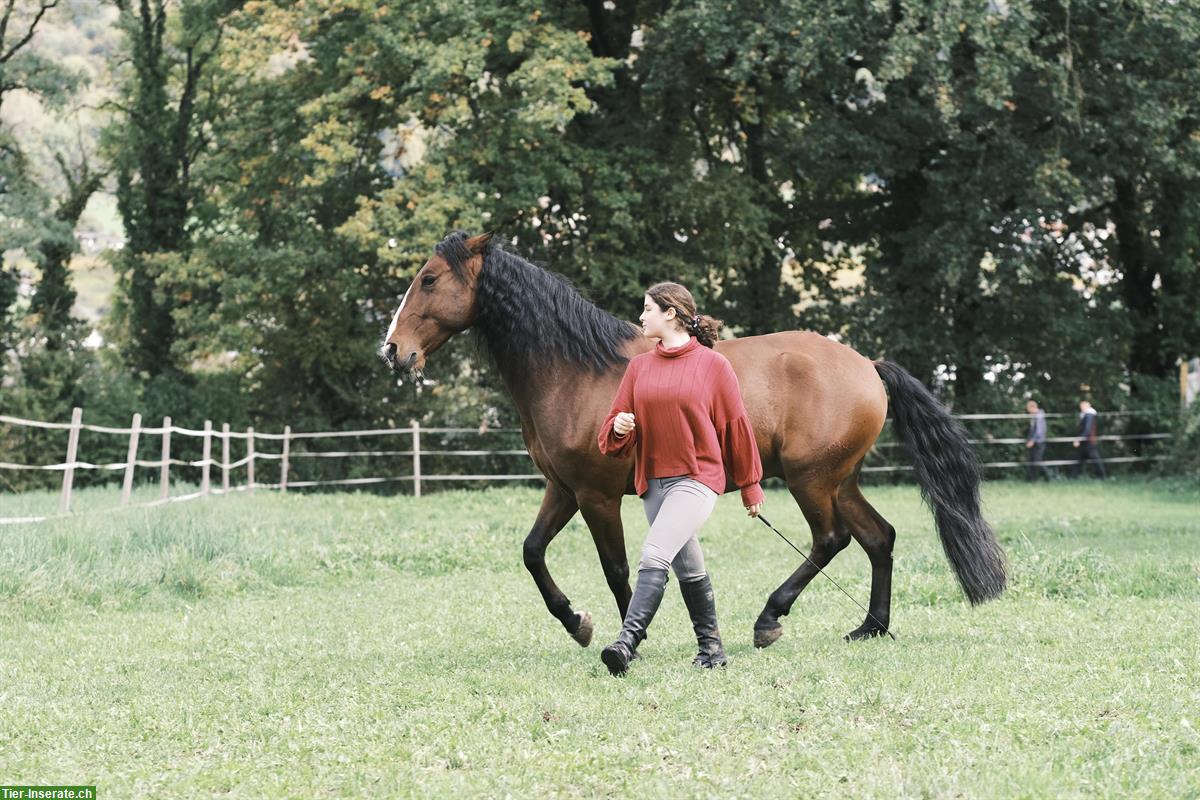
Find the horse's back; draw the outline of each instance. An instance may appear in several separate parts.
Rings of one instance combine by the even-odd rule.
[[[797,470],[818,470],[840,475],[847,472],[867,453],[882,428],[887,408],[887,394],[871,360],[846,346],[818,334],[805,331],[788,331],[719,342],[716,349],[729,359],[737,375],[746,407],[756,432],[766,474],[785,475]]]

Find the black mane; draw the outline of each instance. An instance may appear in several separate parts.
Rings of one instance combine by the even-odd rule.
[[[502,373],[509,377],[520,377],[548,364],[565,362],[574,367],[600,373],[628,362],[622,351],[624,343],[643,335],[635,325],[618,319],[583,297],[567,278],[531,263],[497,244],[488,243],[483,255],[483,264],[476,290],[479,312],[475,327],[475,341],[480,350],[488,355]],[[457,231],[447,236],[435,249],[458,278],[465,282],[465,264],[473,255],[466,245],[467,233]]]

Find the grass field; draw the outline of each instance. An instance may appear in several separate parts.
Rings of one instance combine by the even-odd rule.
[[[688,666],[695,643],[674,581],[639,660],[625,679],[611,679],[597,657],[620,623],[586,530],[577,517],[549,550],[550,570],[576,606],[596,616],[596,643],[581,650],[549,615],[522,565],[521,546],[541,496],[535,489],[505,489],[390,498],[355,495],[226,497],[163,508],[0,528],[0,784],[97,784],[102,798],[483,796],[1198,797],[1200,788],[1200,489],[1158,483],[1084,483],[1041,486],[1000,483],[985,486],[985,506],[1011,561],[1012,585],[1004,599],[974,610],[961,598],[914,487],[873,488],[867,495],[898,529],[893,620],[898,641],[842,642],[862,613],[819,577],[785,620],[785,637],[764,652],[751,647],[751,628],[766,596],[796,564],[795,554],[726,494],[702,535],[731,664],[725,671],[701,672]],[[866,556],[853,544],[828,570],[864,603],[869,581]],[[765,510],[779,528],[806,546],[799,512],[784,492],[769,490]],[[632,561],[645,533],[640,503],[629,497],[624,510]],[[22,513],[31,498],[0,497],[0,517]],[[100,508],[113,494],[82,492],[84,507]]]

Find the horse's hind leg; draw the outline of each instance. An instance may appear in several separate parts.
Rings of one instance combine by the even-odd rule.
[[[792,575],[771,594],[754,627],[754,645],[760,648],[769,646],[782,636],[782,627],[777,619],[788,614],[795,600],[812,579],[831,561],[834,556],[848,545],[851,537],[839,518],[835,504],[837,488],[820,487],[802,483],[798,480],[789,480],[789,489],[801,508],[809,524],[813,539],[811,552]]]
[[[895,536],[895,528],[873,508],[862,494],[857,482],[857,471],[842,486],[837,499],[837,511],[848,527],[850,532],[866,551],[872,567],[872,582],[868,613],[862,625],[845,636],[849,641],[883,635],[888,630],[890,613],[892,573],[893,564],[892,557]]]
[[[572,610],[570,601],[555,583],[546,566],[545,555],[548,545],[569,521],[578,509],[575,497],[552,481],[548,481],[545,493],[534,524],[524,543],[523,553],[525,566],[531,574],[550,613],[560,621],[572,637],[582,646],[590,644],[593,629],[590,615],[585,612],[577,614]]]

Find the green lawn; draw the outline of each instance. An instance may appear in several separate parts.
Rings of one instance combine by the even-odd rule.
[[[961,598],[914,487],[870,488],[867,495],[898,529],[893,624],[899,641],[842,642],[862,613],[824,579],[818,577],[785,620],[785,637],[764,652],[751,647],[752,625],[767,595],[796,564],[797,556],[727,494],[702,534],[731,665],[724,671],[704,673],[689,667],[694,641],[675,582],[627,679],[611,679],[597,657],[620,623],[587,532],[577,517],[549,550],[549,568],[577,608],[594,612],[597,642],[582,650],[549,615],[522,565],[521,546],[541,494],[529,488],[434,494],[423,498],[261,493],[0,529],[0,784],[97,784],[102,797],[480,796],[1198,797],[1200,786],[1200,489],[1149,483],[1034,485],[996,483],[985,486],[985,506],[1011,561],[1012,588],[1001,600],[974,610]],[[867,559],[854,544],[828,570],[864,603],[870,586]],[[807,546],[799,512],[784,491],[769,491],[765,511],[779,528]],[[633,561],[645,529],[639,501],[629,497],[624,510]],[[14,516],[37,499],[0,497],[0,516]],[[82,508],[102,508],[116,496],[81,491]]]

